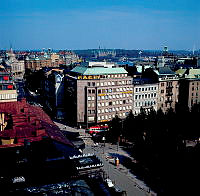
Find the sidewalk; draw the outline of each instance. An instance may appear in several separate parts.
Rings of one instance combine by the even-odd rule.
[[[95,153],[102,161],[104,165],[104,169],[108,175],[111,180],[116,184],[116,186],[123,190],[127,191],[127,195],[134,196],[156,196],[156,193],[155,193],[140,180],[125,167],[121,164],[117,166],[115,166],[114,162],[114,158],[119,156],[122,155],[130,158],[129,154],[119,147],[117,152],[117,146],[115,145],[106,144],[105,149],[101,144],[97,147],[93,147],[87,146],[85,150],[84,149],[85,154],[86,152]],[[116,155],[114,156],[109,156],[111,155]]]

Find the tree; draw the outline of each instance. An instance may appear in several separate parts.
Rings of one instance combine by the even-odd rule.
[[[122,133],[124,137],[128,138],[129,140],[133,140],[134,130],[135,130],[134,127],[135,125],[134,116],[132,112],[131,110],[124,121]]]
[[[122,134],[122,128],[121,119],[117,116],[119,115],[115,115],[115,116],[109,124],[109,128],[108,137],[111,141],[112,142],[116,142],[118,141],[118,137]]]

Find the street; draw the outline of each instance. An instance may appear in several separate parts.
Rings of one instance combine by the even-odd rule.
[[[77,129],[73,128],[63,125],[60,123],[54,122],[61,128],[59,129],[76,132],[78,131],[80,133],[80,137],[84,140],[86,147],[83,151],[83,153],[93,153],[97,155],[100,158],[104,165],[103,170],[104,168],[104,170],[115,185],[117,187],[122,190],[126,191],[127,195],[130,196],[145,196],[149,195],[153,196],[157,194],[153,192],[142,182],[142,181],[138,179],[125,167],[121,164],[115,167],[114,160],[115,157],[119,157],[121,158],[126,157],[131,158],[128,153],[127,153],[122,149],[117,147],[117,145],[112,145],[108,143],[103,144],[103,143],[94,146],[94,142],[92,140],[90,135],[86,133],[84,129]]]

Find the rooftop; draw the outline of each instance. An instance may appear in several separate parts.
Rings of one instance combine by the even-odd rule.
[[[195,69],[191,68],[193,69],[180,69],[175,72],[181,76],[183,76],[183,74],[185,78],[190,79],[199,79],[200,77],[200,69]]]
[[[0,120],[4,123],[1,126],[0,139],[3,139],[2,143],[7,145],[0,145],[0,147],[9,147],[17,145],[21,145],[23,146],[26,139],[30,141],[37,141],[42,140],[42,137],[45,136],[61,143],[71,146],[74,145],[64,136],[60,130],[53,122],[50,118],[40,107],[34,106],[28,104],[25,99],[20,100],[22,101],[10,102],[0,103]],[[12,139],[16,139],[13,142]]]
[[[160,69],[159,67],[157,71],[158,75],[175,75],[176,73],[172,71],[169,67],[160,67]]]
[[[115,67],[114,64],[104,62],[100,62],[92,63],[91,62],[88,64],[82,64],[81,66],[77,66],[73,69],[70,71],[76,73],[83,75],[99,75],[116,74],[126,74],[128,73],[124,68],[120,67]]]

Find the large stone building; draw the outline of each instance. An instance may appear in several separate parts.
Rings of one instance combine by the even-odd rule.
[[[162,109],[164,113],[165,112],[170,108],[175,109],[175,106],[178,101],[179,89],[179,79],[178,75],[174,72],[168,67],[161,67],[153,70],[152,68],[145,70],[144,75],[145,77],[150,78],[155,82],[158,83],[158,87],[157,104],[157,109]]]
[[[23,79],[23,77],[25,73],[25,65],[24,60],[20,60],[16,58],[16,56],[13,51],[12,49],[6,53],[6,62],[5,60],[6,65],[10,66],[11,67],[11,71],[13,75],[14,79]]]
[[[113,64],[105,62],[90,62],[87,64],[75,67],[66,77],[66,101],[67,99],[66,107],[71,110],[68,113],[68,117],[70,118],[78,124],[84,124],[86,125],[96,123],[104,123],[111,120],[117,114],[120,118],[125,118],[126,116],[132,108],[132,97],[133,93],[132,78],[127,76],[127,72],[124,68],[118,67]]]
[[[156,111],[157,111],[157,107],[158,91],[158,83],[152,83],[152,81],[147,79],[134,79],[133,82],[133,86],[134,90],[133,95],[133,114],[137,115],[138,114],[140,113],[141,107],[148,111],[149,110],[152,108],[153,109]]]
[[[175,109],[175,106],[178,101],[179,89],[179,79],[175,72],[174,72],[168,67],[162,67],[155,71],[156,75],[157,73],[159,85],[158,98],[158,109],[160,109],[160,108],[165,112],[170,108]]]
[[[26,57],[25,62],[25,68],[27,69],[34,70],[38,70],[42,68],[43,67],[51,67],[51,60],[50,58],[40,57]]]
[[[61,63],[62,65],[62,60],[61,60],[59,55],[55,53],[47,54],[45,52],[42,56],[41,54],[37,56],[36,55],[28,56],[25,58],[25,68],[28,69],[35,71],[33,70],[39,70],[44,67],[58,67]]]

